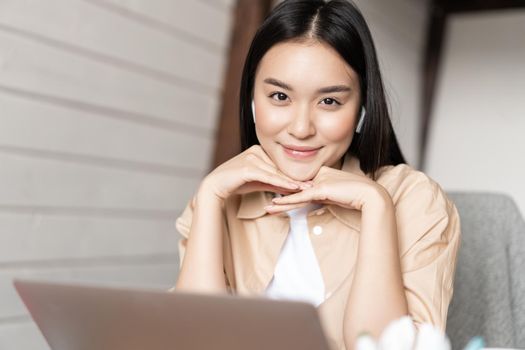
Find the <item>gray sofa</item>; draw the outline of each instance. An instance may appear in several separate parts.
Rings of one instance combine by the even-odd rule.
[[[449,193],[450,198],[454,201],[460,214],[462,233],[462,240],[457,264],[453,298],[449,310],[447,325],[447,331],[454,349],[461,349],[473,335],[479,335],[484,338],[487,347],[525,348],[525,223],[519,210],[514,201],[506,195],[486,193]]]

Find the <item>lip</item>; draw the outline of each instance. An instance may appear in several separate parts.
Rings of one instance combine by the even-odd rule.
[[[283,148],[285,154],[292,158],[297,159],[306,159],[315,156],[322,147],[312,147],[306,146],[290,145],[280,144]]]
[[[322,147],[317,147],[299,146],[293,145],[281,144],[283,147],[288,149],[297,151],[304,152],[312,151],[320,149]]]

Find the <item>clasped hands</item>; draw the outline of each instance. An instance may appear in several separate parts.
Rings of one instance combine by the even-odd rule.
[[[219,166],[207,176],[201,185],[199,193],[210,194],[222,204],[231,194],[241,194],[258,191],[269,191],[279,193],[284,196],[274,198],[272,205],[265,207],[266,212],[274,214],[304,206],[311,203],[333,204],[349,209],[364,210],[371,204],[378,205],[391,204],[391,198],[387,191],[379,184],[366,176],[345,171],[327,166],[321,166],[314,178],[308,181],[296,181],[282,172],[259,145],[255,145]]]
[[[269,213],[274,214],[302,207],[310,203],[334,204],[349,209],[363,210],[367,204],[390,199],[384,188],[368,177],[325,166],[322,166],[315,177],[311,180],[303,183],[304,185],[299,188],[297,192],[285,194],[281,197],[276,197],[272,199],[273,204],[265,207],[265,210]]]

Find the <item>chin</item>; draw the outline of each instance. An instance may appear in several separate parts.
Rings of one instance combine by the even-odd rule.
[[[320,168],[316,166],[315,167],[311,166],[300,166],[288,165],[280,169],[281,171],[292,179],[296,181],[308,181],[313,179],[317,174]]]

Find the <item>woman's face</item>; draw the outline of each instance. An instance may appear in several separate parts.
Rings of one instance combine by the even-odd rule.
[[[254,87],[254,98],[256,121],[256,133],[261,146],[281,171],[292,178],[301,181],[312,180],[323,165],[340,169],[342,158],[352,140],[361,103],[361,94],[358,75],[339,55],[336,51],[327,44],[316,42],[307,43],[285,42],[274,46],[263,56],[256,73]]]

